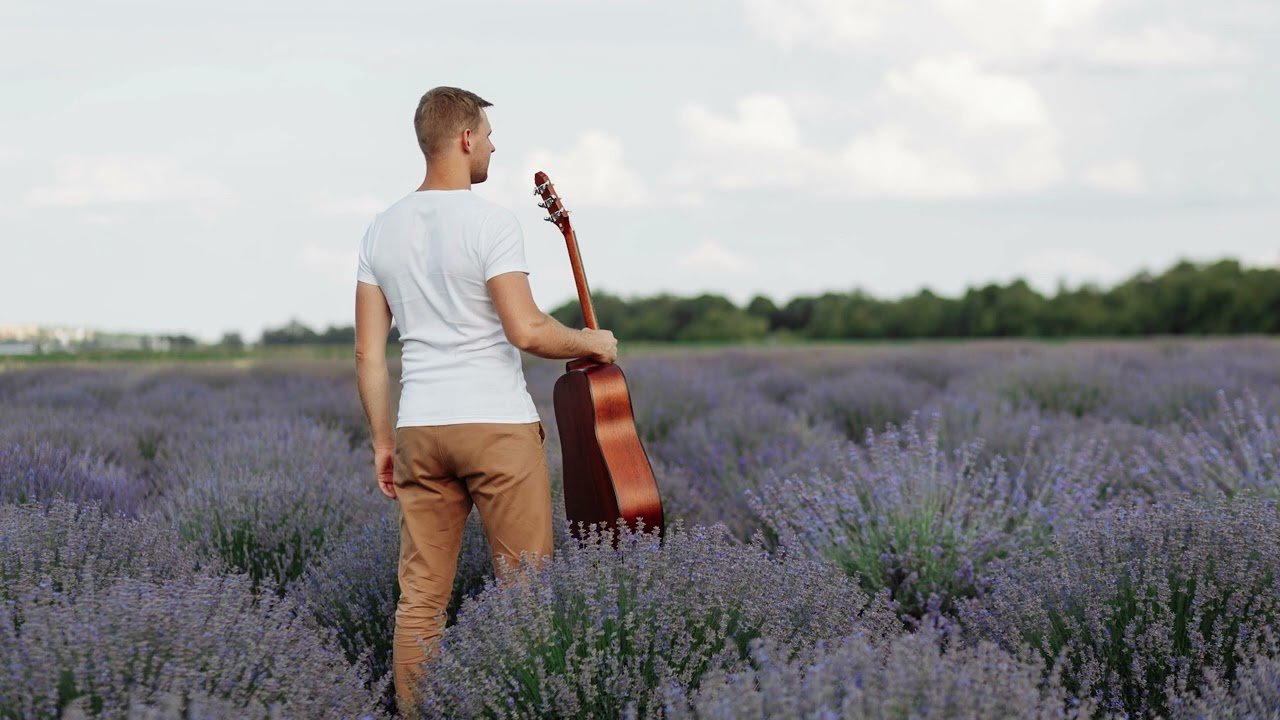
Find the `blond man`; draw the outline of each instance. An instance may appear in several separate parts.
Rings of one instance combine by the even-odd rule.
[[[498,573],[500,555],[513,567],[534,567],[553,555],[550,485],[544,452],[545,430],[525,384],[520,351],[555,360],[590,356],[604,363],[616,360],[617,342],[609,330],[571,330],[537,308],[531,294],[521,228],[513,212],[471,193],[472,184],[485,182],[494,147],[486,100],[462,88],[436,87],[423,95],[414,114],[414,129],[427,166],[423,184],[374,217],[361,241],[356,279],[356,363],[360,396],[370,424],[376,480],[381,492],[398,503],[400,523],[399,582],[401,594],[396,611],[392,661],[397,702],[406,717],[412,716],[415,685],[435,654],[454,580],[464,525],[473,503],[479,512]],[[395,426],[391,426],[386,342],[393,317],[402,343],[401,394]]]

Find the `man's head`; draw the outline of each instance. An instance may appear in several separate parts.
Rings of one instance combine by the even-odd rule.
[[[414,124],[419,145],[428,163],[443,162],[465,162],[469,168],[472,183],[481,183],[487,178],[490,156],[496,149],[491,142],[489,136],[492,130],[484,108],[493,105],[472,92],[453,87],[435,87],[422,96],[414,116]]]

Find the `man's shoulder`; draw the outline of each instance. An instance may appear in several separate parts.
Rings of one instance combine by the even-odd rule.
[[[500,214],[514,218],[514,213],[508,208],[472,191],[463,191],[436,195],[418,192],[410,192],[387,208],[384,213],[394,208],[410,205],[416,202],[429,202],[454,205],[487,215],[492,214]]]
[[[437,212],[442,212],[444,217],[464,218],[473,231],[485,236],[500,235],[519,227],[519,221],[514,212],[508,208],[471,191],[449,193],[445,195],[428,195],[418,192],[409,193],[376,214],[370,226],[379,224],[383,220],[407,213],[412,214],[424,203],[435,204]]]
[[[472,193],[476,211],[483,219],[480,225],[482,235],[489,238],[508,235],[514,230],[519,231],[519,220],[513,211],[506,207],[486,198]]]
[[[469,193],[471,201],[487,215],[498,217],[504,220],[515,221],[515,213],[506,207],[473,192]]]

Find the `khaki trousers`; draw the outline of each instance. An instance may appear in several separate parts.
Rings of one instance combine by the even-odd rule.
[[[553,554],[552,515],[549,476],[544,450],[546,434],[540,421],[529,423],[472,423],[397,427],[394,481],[400,512],[400,548],[398,577],[401,593],[395,615],[393,646],[393,674],[397,701],[404,717],[413,717],[413,687],[427,657],[421,641],[434,658],[447,617],[446,611],[452,592],[464,527],[473,503],[477,508],[493,557],[495,575],[499,572],[498,556],[505,556],[509,567],[516,568],[524,550],[526,567],[536,567]]]

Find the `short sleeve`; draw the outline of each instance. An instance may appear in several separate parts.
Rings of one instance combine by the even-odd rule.
[[[484,250],[482,257],[484,281],[487,281],[497,275],[514,271],[529,273],[524,251],[524,243],[522,230],[514,214],[502,208],[487,218],[483,229],[482,246]]]
[[[379,286],[379,284],[373,272],[370,259],[371,256],[370,243],[374,226],[372,222],[367,229],[360,243],[356,277],[357,281]]]

